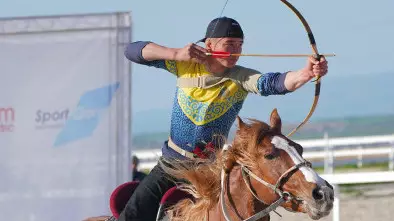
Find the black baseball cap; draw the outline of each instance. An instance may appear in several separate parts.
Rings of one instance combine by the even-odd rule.
[[[207,28],[205,38],[201,39],[195,43],[204,42],[208,38],[221,38],[225,37],[242,38],[243,40],[244,36],[243,31],[239,23],[234,19],[227,17],[218,17],[220,18],[216,18],[210,22]]]

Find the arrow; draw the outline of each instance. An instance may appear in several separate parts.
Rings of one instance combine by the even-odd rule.
[[[211,56],[215,58],[224,58],[240,56],[244,56],[263,57],[307,57],[314,56],[311,54],[232,54],[228,52],[213,51],[213,52],[204,53],[208,56]],[[326,57],[330,57],[337,56],[334,54],[321,54],[322,56]]]

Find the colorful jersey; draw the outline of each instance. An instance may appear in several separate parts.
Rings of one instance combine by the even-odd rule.
[[[203,143],[214,142],[219,146],[223,143],[223,138],[227,138],[229,131],[242,107],[245,100],[248,94],[252,93],[264,96],[289,93],[284,86],[284,80],[285,74],[279,73],[272,73],[262,74],[258,71],[240,66],[234,68],[229,70],[226,74],[230,79],[208,88],[190,87],[182,87],[182,85],[177,85],[173,104],[173,108],[171,117],[170,136],[171,140],[179,147],[187,151],[192,152],[197,143]],[[204,65],[191,62],[183,62],[167,60],[147,61],[142,58],[141,51],[144,45],[138,42],[130,44],[126,50],[125,54],[128,59],[134,62],[141,64],[163,69],[171,73],[178,79],[203,77],[211,75]],[[162,148],[163,156],[169,157],[184,158],[179,153],[168,147],[168,141],[165,141]]]

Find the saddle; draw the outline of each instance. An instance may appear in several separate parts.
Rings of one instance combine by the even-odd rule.
[[[118,219],[121,213],[125,207],[128,201],[137,187],[138,187],[139,181],[131,181],[118,186],[112,193],[110,197],[110,209],[112,214],[114,218]],[[164,210],[170,206],[174,205],[178,202],[184,199],[188,198],[193,200],[194,198],[188,193],[174,186],[165,193],[162,198],[160,202],[159,208],[156,220],[162,219]]]

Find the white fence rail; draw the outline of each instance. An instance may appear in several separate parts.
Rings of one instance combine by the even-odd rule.
[[[381,172],[358,172],[348,173],[328,174],[324,174],[320,176],[329,182],[329,183],[334,185],[347,184],[360,184],[375,183],[379,183],[394,182],[394,172],[392,171],[385,171]]]
[[[322,147],[326,147],[327,145],[334,146],[342,146],[363,145],[369,145],[383,143],[389,143],[394,141],[394,135],[383,135],[379,136],[359,136],[349,137],[335,138],[331,138],[327,137],[323,139],[298,140],[299,144],[300,144],[305,148]]]
[[[389,164],[389,169],[394,170],[394,135],[384,135],[380,136],[370,136],[354,137],[332,138],[304,140],[295,140],[304,147],[304,158],[311,161],[318,161],[325,162],[325,172],[328,173],[332,170],[334,159],[358,159],[358,165],[361,166],[364,159],[376,157],[387,157]],[[158,159],[161,155],[161,149],[151,149],[149,150],[137,150],[132,153],[140,159],[140,169],[151,169],[156,164]]]

